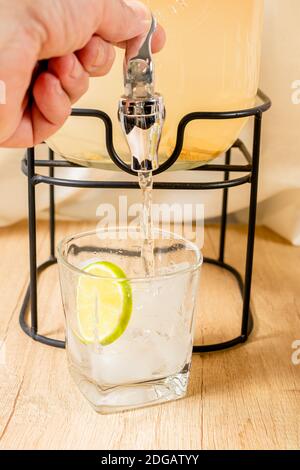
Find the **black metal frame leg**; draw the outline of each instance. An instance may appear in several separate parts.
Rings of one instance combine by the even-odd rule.
[[[50,185],[49,188],[49,221],[50,243],[50,258],[52,258],[54,262],[55,260],[56,262],[55,248],[56,250],[55,241],[55,189],[54,185]],[[50,162],[54,161],[54,154],[53,150],[49,149],[49,160]],[[50,166],[49,171],[49,177],[53,178],[54,176],[54,171],[55,171],[54,167]]]
[[[28,191],[29,213],[29,247],[30,269],[30,282],[21,308],[19,320],[22,330],[33,339],[41,343],[58,348],[65,348],[65,342],[43,336],[38,334],[38,299],[37,292],[39,275],[45,270],[57,262],[55,255],[55,195],[53,186],[49,186],[49,197],[50,201],[49,210],[49,222],[50,244],[50,256],[48,260],[38,267],[37,264],[37,247],[36,212],[35,181],[34,182],[35,172],[35,152],[34,148],[30,148],[27,153],[28,169]],[[30,309],[31,325],[29,326],[26,320],[28,309]],[[49,152],[49,161],[53,160],[54,155],[52,151]],[[49,175],[54,177],[54,169],[50,167]]]
[[[37,301],[37,291],[36,287],[37,283],[37,253],[36,238],[37,234],[36,229],[36,203],[35,186],[31,184],[31,180],[34,175],[34,167],[35,153],[33,148],[28,151],[28,189],[29,211],[29,248],[30,270],[30,289],[31,311],[31,322],[30,333],[34,336],[36,335],[38,330]]]
[[[225,255],[226,232],[227,227],[228,209],[228,188],[224,188],[223,193],[222,208],[221,221],[220,240],[219,257],[219,261],[224,263]],[[231,161],[231,149],[226,152],[225,161],[225,165],[230,165]],[[230,176],[229,170],[225,170],[224,175],[224,181],[228,181]]]
[[[243,306],[242,324],[242,328],[241,332],[244,342],[248,340],[249,333],[253,328],[253,320],[250,307],[253,269],[254,251],[256,227],[257,201],[258,192],[259,170],[261,139],[262,113],[258,113],[255,117],[254,130],[253,155],[253,165],[251,179],[251,183],[250,206],[249,210],[248,233],[247,250],[246,261],[245,282]]]

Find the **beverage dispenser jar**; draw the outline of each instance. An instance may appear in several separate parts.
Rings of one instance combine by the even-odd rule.
[[[183,116],[191,112],[206,111],[231,111],[251,107],[255,104],[259,78],[262,22],[263,14],[263,0],[144,0],[166,31],[167,41],[165,48],[154,56],[156,68],[156,90],[163,95],[166,107],[166,118],[159,153],[159,160],[162,164],[172,153],[175,146],[178,125]],[[47,143],[58,154],[70,161],[85,166],[111,170],[116,168],[110,159],[106,149],[104,127],[98,119],[87,117],[70,117],[62,128]],[[190,169],[213,160],[232,145],[247,122],[247,118],[230,120],[194,121],[187,126],[182,154],[172,169]],[[124,50],[118,50],[116,61],[110,74],[105,77],[91,79],[89,91],[76,103],[76,107],[98,109],[107,113],[113,121],[114,134],[113,139],[116,150],[122,159],[130,165],[131,157],[118,120],[117,109],[119,98],[124,93],[123,76]]]

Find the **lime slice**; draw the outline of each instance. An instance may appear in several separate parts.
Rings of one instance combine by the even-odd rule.
[[[127,327],[132,313],[132,292],[130,284],[121,268],[114,264],[109,262],[94,262],[84,268],[85,272],[100,277],[91,277],[83,275],[79,278],[77,290],[77,316],[80,339],[85,343],[91,343],[97,341],[103,345],[108,345],[114,342],[123,334]]]

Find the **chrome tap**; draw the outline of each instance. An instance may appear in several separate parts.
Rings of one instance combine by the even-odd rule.
[[[131,57],[130,50],[124,60],[124,79],[125,93],[121,98],[119,105],[119,119],[131,153],[131,167],[134,172],[151,172],[158,168],[159,164],[158,159],[158,150],[164,122],[165,114],[165,109],[163,99],[161,95],[155,93],[154,80],[154,65],[152,59],[151,43],[153,34],[156,29],[156,19],[152,17],[151,27],[144,41],[140,46],[138,54]]]

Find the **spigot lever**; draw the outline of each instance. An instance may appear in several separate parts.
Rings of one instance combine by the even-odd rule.
[[[156,170],[159,166],[158,159],[158,150],[162,132],[165,115],[165,109],[162,96],[154,92],[154,66],[152,58],[151,43],[153,34],[156,29],[156,19],[152,17],[151,27],[146,37],[139,50],[138,54],[130,58],[130,51],[125,59],[124,70],[125,95],[121,98],[119,105],[119,119],[131,153],[132,164],[131,165],[133,171],[138,172],[148,172]]]

